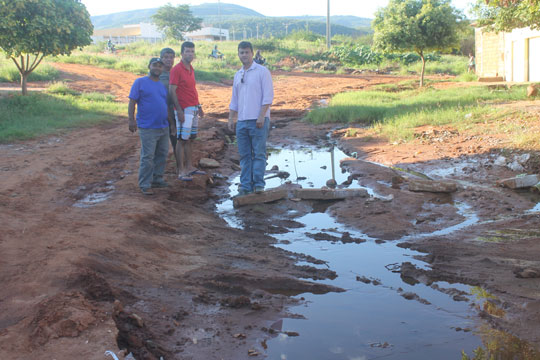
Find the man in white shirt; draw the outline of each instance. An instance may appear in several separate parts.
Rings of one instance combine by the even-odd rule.
[[[265,184],[264,177],[266,165],[266,145],[270,124],[270,107],[274,96],[273,85],[270,71],[265,67],[258,64],[253,61],[254,54],[252,44],[246,41],[241,41],[238,46],[238,55],[243,67],[236,73],[234,78],[228,125],[229,129],[233,131],[236,124],[236,134],[241,170],[239,195],[245,195],[253,192],[260,193],[264,191]]]

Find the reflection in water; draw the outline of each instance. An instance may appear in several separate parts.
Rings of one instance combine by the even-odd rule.
[[[482,338],[483,346],[476,347],[469,356],[466,352],[462,352],[462,360],[505,360],[509,359],[516,360],[540,360],[540,352],[532,346],[529,343],[503,331],[494,329],[489,326],[484,324],[477,331]]]
[[[298,296],[301,305],[290,308],[291,315],[281,322],[275,338],[264,341],[263,349],[269,359],[347,359],[457,359],[462,355],[465,360],[470,353],[475,360],[502,359],[537,359],[533,357],[522,357],[522,349],[532,349],[527,344],[488,327],[477,329],[475,309],[466,300],[477,301],[479,309],[493,316],[504,316],[504,311],[497,306],[499,301],[480,288],[470,288],[464,285],[434,282],[429,285],[416,281],[405,282],[398,271],[401,263],[408,262],[418,268],[429,270],[428,265],[414,258],[419,253],[397,247],[397,242],[378,244],[376,239],[338,223],[321,208],[308,214],[296,208],[287,208],[287,203],[281,202],[280,208],[269,221],[285,223],[286,232],[272,235],[279,241],[277,246],[292,252],[304,254],[323,261],[323,265],[302,262],[296,265],[328,268],[338,274],[337,279],[316,281],[344,288],[346,292],[321,295],[305,293]],[[298,150],[271,150],[268,160],[268,170],[274,166],[291,174],[287,179],[276,177],[268,180],[267,188],[277,187],[289,180],[304,187],[322,187],[332,177],[340,185],[358,188],[362,187],[355,181],[347,186],[348,174],[339,171],[339,161],[347,156],[336,148],[330,151],[303,148]],[[416,235],[415,237],[445,235],[476,223],[480,220],[466,203],[453,203],[464,220],[460,223],[433,233]],[[218,211],[232,227],[245,228],[244,210],[234,209],[229,199],[218,205]],[[462,297],[463,301],[454,301],[451,295],[457,292],[470,293],[470,298]],[[346,233],[349,238],[362,240],[355,243],[341,242]],[[237,177],[230,188],[231,195],[236,195]],[[371,196],[378,196],[372,189],[366,188]],[[512,352],[513,345],[519,347]]]

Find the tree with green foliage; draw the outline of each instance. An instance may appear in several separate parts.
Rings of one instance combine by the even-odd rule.
[[[477,0],[472,10],[477,20],[477,26],[486,26],[490,30],[498,32],[501,31],[510,31],[516,28],[530,27],[534,29],[540,29],[540,0]]]
[[[22,94],[27,95],[27,79],[29,75],[41,62],[44,57],[50,55],[69,55],[73,49],[90,44],[93,27],[88,13],[85,6],[78,0],[0,0],[0,47],[8,58],[12,59],[20,73]]]
[[[450,5],[450,0],[390,0],[387,7],[379,9],[373,22],[375,48],[385,53],[414,51],[421,57],[422,65],[420,87],[424,85],[425,53],[429,51],[447,51],[459,45],[459,23],[462,18],[462,14]]]
[[[201,28],[202,20],[201,18],[194,17],[188,5],[180,5],[174,6],[169,3],[158,9],[156,13],[152,17],[154,23],[160,31],[164,33],[167,38],[178,40],[184,40],[184,33],[194,31]]]

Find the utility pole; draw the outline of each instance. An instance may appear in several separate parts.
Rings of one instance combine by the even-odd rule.
[[[234,25],[231,25],[232,33],[232,40],[235,41],[235,30]]]
[[[258,41],[259,37],[259,24],[257,24],[256,27],[256,38]]]
[[[244,25],[243,32],[243,39],[244,41],[247,37],[246,27]]]
[[[330,49],[331,45],[331,37],[330,30],[331,32],[330,21],[330,0],[327,0],[327,14],[326,31],[327,49]]]
[[[285,23],[286,35],[287,37],[288,33],[288,27],[290,24],[289,23]]]
[[[220,0],[218,0],[218,14],[219,30],[219,41],[221,42],[222,33],[221,28],[221,17],[220,4]]]

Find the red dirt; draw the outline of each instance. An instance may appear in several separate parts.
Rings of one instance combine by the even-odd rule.
[[[136,184],[139,138],[128,131],[126,118],[119,118],[110,124],[38,140],[1,146],[0,220],[0,278],[3,285],[0,291],[0,359],[104,359],[103,350],[130,349],[137,359],[247,359],[250,348],[261,352],[273,323],[283,318],[288,305],[296,301],[287,295],[309,291],[320,293],[341,290],[305,280],[332,276],[315,268],[294,266],[300,255],[293,255],[271,245],[274,240],[265,234],[270,224],[253,217],[254,225],[243,231],[231,228],[214,213],[216,201],[228,184],[198,175],[190,185],[175,182],[172,160],[165,175],[171,186],[148,198],[140,194]],[[518,279],[514,273],[518,267],[538,268],[540,216],[522,212],[532,205],[529,199],[491,186],[496,179],[513,173],[486,163],[482,166],[453,176],[473,184],[454,195],[455,200],[469,202],[483,220],[495,218],[494,225],[477,225],[454,235],[410,241],[405,245],[428,253],[425,258],[433,268],[428,277],[483,286],[501,298],[499,304],[510,315],[504,318],[483,314],[492,323],[539,346],[540,299],[538,278]],[[360,182],[395,198],[389,203],[348,200],[329,208],[337,217],[375,237],[391,240],[409,234],[436,229],[438,225],[430,218],[441,218],[445,224],[460,222],[455,210],[435,206],[426,212],[425,203],[438,204],[443,196],[407,192],[406,181],[400,189],[384,188],[377,180],[391,182],[397,173],[356,159],[347,164]],[[424,133],[411,143],[391,145],[361,129],[355,138],[343,138],[344,131],[334,133],[346,151],[358,153],[358,158],[425,172],[476,156],[483,159],[505,147],[505,134],[480,138],[441,129],[418,129]],[[322,142],[332,126],[314,126],[298,121],[308,108],[335,93],[401,80],[390,76],[338,76],[280,72],[274,74],[275,94],[271,143]],[[206,114],[194,152],[195,160],[206,156],[221,161],[219,172],[227,177],[235,172],[236,148],[227,145],[225,123],[231,86],[207,83],[198,86]],[[82,65],[56,64],[75,90],[109,92],[124,102],[135,75]],[[530,229],[509,242],[485,242],[474,240],[498,229]],[[73,206],[86,195],[111,192],[110,199],[89,207]],[[527,166],[538,171],[532,159]]]

